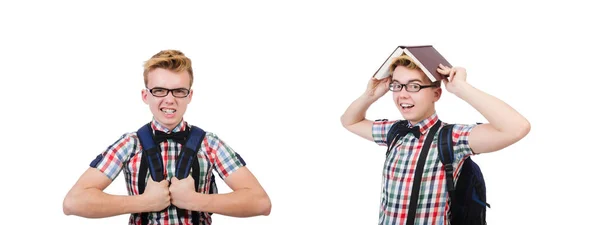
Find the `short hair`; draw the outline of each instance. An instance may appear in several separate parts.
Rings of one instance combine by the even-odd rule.
[[[403,53],[403,54],[395,58],[392,62],[389,67],[389,71],[391,75],[397,67],[401,66],[411,70],[417,70],[423,74],[424,75],[425,75],[423,71],[418,66],[414,61],[414,60],[407,55]],[[441,82],[440,81],[436,81],[431,84],[439,87],[439,86]],[[427,78],[427,76],[425,76],[426,80],[431,82],[432,81]]]
[[[144,79],[144,83],[147,87],[148,79],[148,73],[155,69],[160,68],[169,70],[174,72],[178,72],[187,71],[190,77],[190,88],[193,83],[193,75],[192,64],[191,59],[184,55],[181,51],[177,50],[162,50],[151,57],[144,65],[144,74],[143,72]]]

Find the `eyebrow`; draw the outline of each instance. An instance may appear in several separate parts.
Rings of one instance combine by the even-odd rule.
[[[159,86],[157,86],[153,88],[147,88],[149,89],[153,89],[157,88],[161,89],[172,90],[184,89],[189,90],[188,88],[182,87],[170,89]]]
[[[406,83],[417,82],[424,83],[422,80],[418,79],[412,79],[410,80]],[[394,82],[396,82],[400,83],[401,82],[395,79],[391,80]]]
[[[412,79],[407,82],[409,83],[414,82],[418,82],[423,83],[423,81],[419,79]]]

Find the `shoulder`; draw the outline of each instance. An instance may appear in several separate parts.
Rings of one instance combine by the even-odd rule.
[[[139,141],[138,135],[137,132],[124,132],[126,133],[122,133],[119,137],[114,143],[110,145],[110,147],[115,148],[121,148],[134,147]]]
[[[452,128],[452,132],[455,137],[458,135],[459,136],[464,135],[468,135],[473,128],[479,124],[475,123],[471,124],[459,123],[449,123],[443,122],[441,128],[443,128],[447,129]]]
[[[212,143],[213,142],[220,142],[221,140],[219,136],[215,133],[210,131],[205,131],[205,140]]]
[[[385,119],[377,119],[373,121],[373,125],[386,126],[390,126],[397,123],[404,122],[402,121],[406,122],[406,120],[399,119],[395,120]]]
[[[121,163],[128,160],[137,147],[138,138],[135,132],[124,132],[111,144],[100,154],[96,156],[96,157],[90,164],[91,167],[108,168],[108,165],[114,165],[110,168],[120,168]],[[110,174],[109,177],[114,178],[115,174]]]
[[[452,143],[455,149],[455,151],[466,154],[471,154],[472,150],[470,149],[469,140],[469,136],[474,127],[478,126],[478,123],[468,124],[461,123],[455,124],[449,124],[445,123],[444,125],[447,129],[451,127],[451,135]],[[446,132],[443,134],[447,134],[450,132]]]
[[[189,124],[189,127],[192,129],[196,129],[194,130],[201,131],[203,133],[204,137],[203,141],[204,140],[215,140],[219,138],[216,134],[208,130],[201,127]]]
[[[475,127],[479,124],[477,123],[470,124],[460,123],[449,123],[443,122],[442,126],[439,131],[438,135],[447,135],[451,136],[452,140],[452,142],[456,145],[461,145],[468,146],[468,139],[474,127]],[[451,133],[450,131],[451,128]]]
[[[381,135],[385,135],[391,127],[396,126],[398,126],[398,124],[405,123],[408,121],[399,119],[398,120],[380,119],[378,119],[373,121],[372,130],[374,133],[378,133]]]
[[[191,129],[193,129],[198,130],[202,132],[204,137],[203,138],[201,142],[204,143],[203,146],[203,148],[205,144],[210,148],[216,148],[220,145],[221,145],[222,140],[220,138],[217,134],[211,131],[205,129],[201,127],[192,125],[189,125]]]

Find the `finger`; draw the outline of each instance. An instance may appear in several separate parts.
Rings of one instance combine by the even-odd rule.
[[[391,76],[386,82],[386,86],[389,86],[390,85],[392,81]]]
[[[448,75],[450,73],[451,69],[452,68],[450,68],[443,66],[443,68],[439,68],[438,70],[441,74]]]
[[[437,72],[440,72],[438,73],[443,74],[444,75],[448,73],[443,69],[439,68],[438,67]]]
[[[453,68],[450,72],[449,81],[453,81],[454,77],[456,73],[456,70],[454,69]]]
[[[448,70],[453,69],[449,67],[442,64],[440,64],[440,68],[445,69],[443,70]]]

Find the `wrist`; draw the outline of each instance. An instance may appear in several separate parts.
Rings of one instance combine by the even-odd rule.
[[[359,98],[362,102],[368,105],[372,104],[380,98],[376,96],[372,93],[368,91],[367,91],[363,93]]]
[[[126,211],[130,211],[132,213],[147,212],[152,210],[148,207],[151,205],[148,201],[145,195],[141,194],[143,195],[134,195],[130,197],[133,199],[128,199],[124,201],[131,203],[130,204],[130,209]]]
[[[462,81],[455,84],[454,85],[455,87],[454,94],[458,97],[464,100],[464,97],[468,96],[468,95],[474,87],[469,84],[465,81]]]
[[[192,195],[194,196],[190,196],[192,200],[193,204],[191,206],[191,210],[194,211],[205,211],[207,210],[207,206],[210,202],[212,199],[212,195],[208,194],[200,193],[198,193],[197,192]]]

